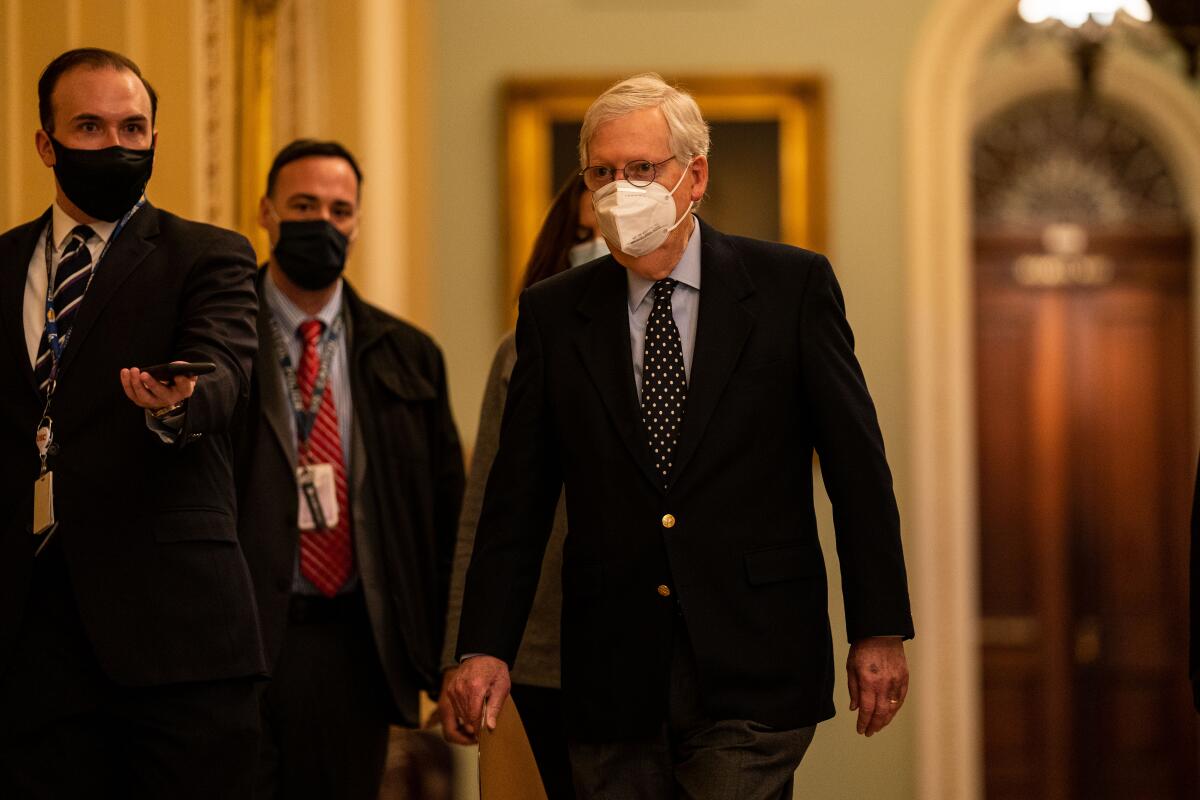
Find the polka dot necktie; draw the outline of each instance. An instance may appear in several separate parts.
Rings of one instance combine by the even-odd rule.
[[[687,397],[687,381],[680,337],[674,319],[671,297],[678,281],[668,278],[656,282],[653,288],[655,300],[646,329],[642,376],[641,410],[649,438],[651,459],[666,488]]]

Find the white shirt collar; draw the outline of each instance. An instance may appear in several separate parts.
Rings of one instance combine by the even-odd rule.
[[[693,229],[681,257],[669,276],[678,282],[699,291],[701,280],[701,256],[700,227],[698,218],[693,217]],[[628,284],[628,300],[630,312],[636,310],[645,300],[656,281],[635,274],[632,270],[627,270]]]
[[[55,240],[52,244],[57,255],[61,252],[72,231],[81,224],[69,215],[55,201],[52,205],[53,229]],[[114,229],[117,222],[96,221],[86,224],[96,235],[101,245],[106,244]],[[89,246],[95,245],[96,238],[88,242]]]

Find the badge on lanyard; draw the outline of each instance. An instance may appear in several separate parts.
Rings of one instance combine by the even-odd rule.
[[[34,506],[32,531],[34,535],[40,536],[50,531],[55,525],[53,498],[53,472],[48,471],[36,480],[34,486]]]
[[[54,511],[53,474],[46,466],[46,461],[53,438],[52,422],[45,418],[36,433],[35,439],[42,465],[40,473],[34,484],[34,493],[33,516],[31,529],[34,536],[43,537],[34,555],[40,554],[56,528],[56,523]]]
[[[334,469],[331,464],[323,463],[297,467],[297,482],[299,493],[299,529],[303,531],[329,530],[337,527],[339,521]]]
[[[340,313],[330,327],[324,342],[318,350],[319,366],[309,402],[305,403],[300,391],[295,369],[283,343],[283,337],[276,320],[271,316],[272,331],[280,367],[283,372],[296,422],[296,429],[301,457],[306,452],[308,443],[326,389],[335,346],[344,324]],[[298,496],[298,526],[301,531],[331,530],[337,527],[339,518],[334,465],[327,463],[299,465],[296,473]]]

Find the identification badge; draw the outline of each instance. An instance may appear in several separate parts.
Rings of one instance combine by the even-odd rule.
[[[35,481],[34,490],[34,505],[32,531],[34,535],[43,535],[52,529],[55,525],[53,492],[53,472],[47,471]]]
[[[298,520],[300,530],[304,531],[333,529],[338,525],[339,515],[336,491],[335,475],[333,465],[325,463],[297,467],[297,477],[299,509]]]

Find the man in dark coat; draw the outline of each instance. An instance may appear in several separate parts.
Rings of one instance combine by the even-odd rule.
[[[445,369],[440,351],[428,336],[362,300],[341,276],[348,247],[358,231],[361,173],[353,156],[338,143],[300,140],[285,147],[274,160],[260,209],[260,222],[270,235],[272,253],[260,276],[259,348],[248,416],[238,442],[239,528],[254,579],[272,680],[264,695],[259,785],[262,796],[376,798],[391,724],[418,724],[418,690],[437,693],[449,577],[464,479],[461,449],[449,406]]]
[[[193,798],[248,798],[257,742],[257,686],[265,665],[249,572],[237,538],[230,428],[237,409],[247,399],[256,344],[253,252],[243,236],[157,210],[143,196],[154,158],[156,95],[133,62],[117,53],[89,48],[65,52],[46,68],[39,83],[38,155],[55,173],[57,197],[45,214],[0,236],[0,630],[0,798],[111,796]],[[161,383],[140,369],[174,360],[213,363],[212,373]]]
[[[694,99],[651,74],[613,85],[587,111],[581,133],[579,158],[611,255],[542,282],[522,293],[516,334],[517,350],[497,455],[489,479],[465,590],[457,652],[462,664],[448,691],[466,730],[492,724],[508,693],[509,673],[533,595],[560,487],[565,485],[569,532],[563,555],[562,680],[573,774],[580,797],[778,798],[784,794],[819,722],[833,716],[833,668],[825,573],[813,509],[812,455],[815,448],[834,512],[850,651],[848,682],[859,733],[872,735],[889,723],[904,701],[908,678],[902,640],[913,635],[896,504],[875,411],[855,355],[840,291],[829,261],[814,252],[719,233],[689,213],[707,189],[709,133]]]

